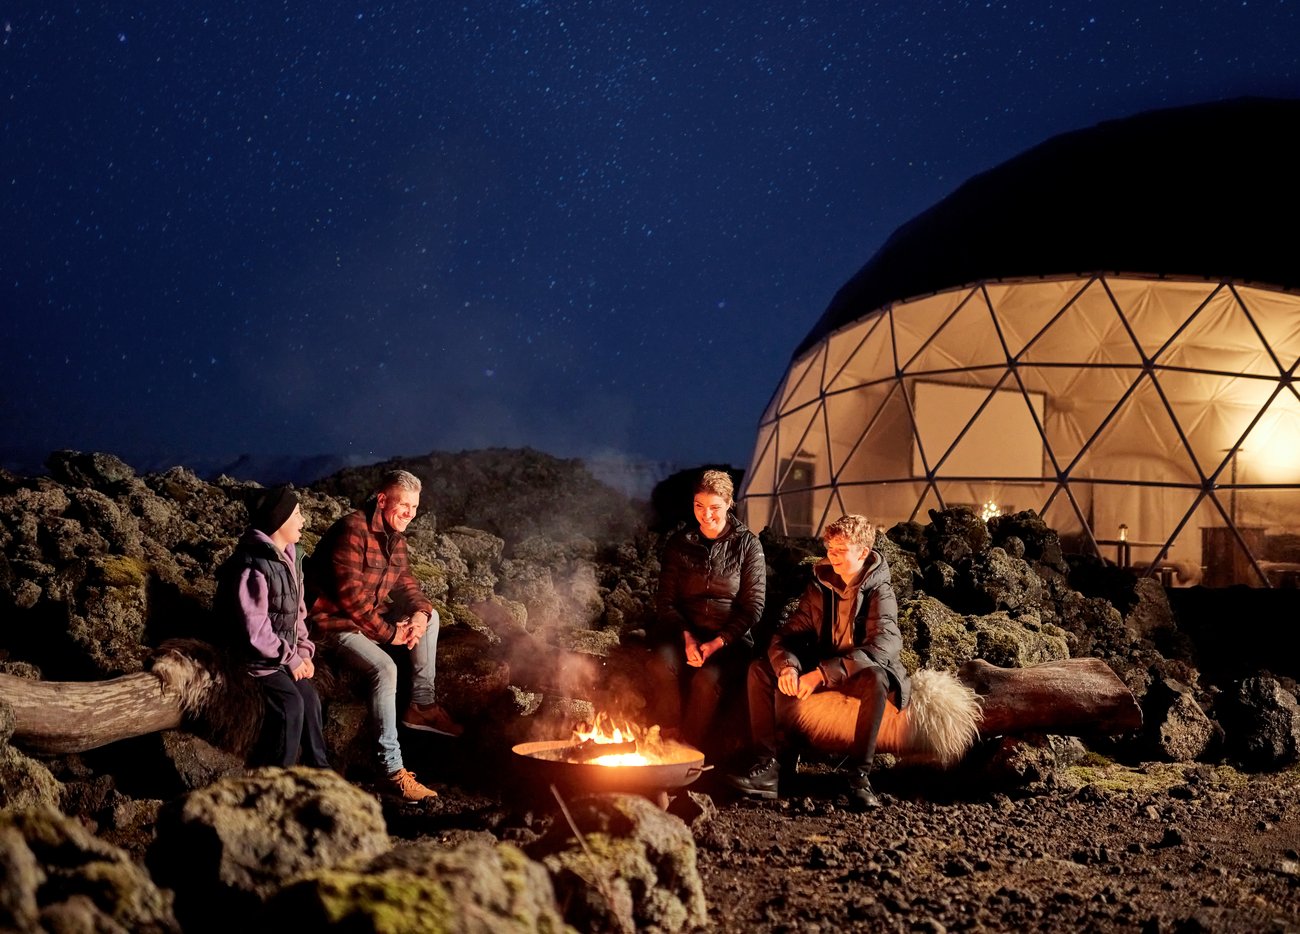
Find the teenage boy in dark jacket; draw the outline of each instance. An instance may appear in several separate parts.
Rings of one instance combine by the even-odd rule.
[[[748,685],[752,739],[757,749],[756,760],[747,771],[727,777],[730,784],[749,795],[776,798],[782,761],[792,754],[784,730],[794,719],[797,705],[816,691],[835,690],[860,699],[849,766],[848,792],[858,807],[876,807],[879,803],[868,779],[887,697],[893,694],[900,709],[909,702],[910,682],[900,659],[902,641],[888,564],[874,547],[876,531],[868,519],[859,515],[846,515],[827,526],[823,534],[828,557],[813,567],[813,579],[801,596],[797,609],[775,635],[766,655],[750,664]]]

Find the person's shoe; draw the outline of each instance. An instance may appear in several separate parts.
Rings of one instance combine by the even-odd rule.
[[[401,721],[402,725],[410,729],[429,732],[454,738],[462,735],[464,729],[450,717],[446,710],[436,703],[422,706],[413,703],[409,706]]]
[[[780,765],[776,759],[769,756],[764,756],[757,759],[747,771],[727,775],[726,780],[729,785],[747,795],[768,799],[777,799],[780,776]]]
[[[848,794],[850,802],[860,810],[867,810],[879,807],[881,803],[871,787],[869,780],[869,769],[858,768],[850,771],[848,779]]]
[[[429,798],[437,797],[437,792],[427,787],[418,781],[413,773],[403,768],[387,777],[387,792],[410,802],[420,801]]]

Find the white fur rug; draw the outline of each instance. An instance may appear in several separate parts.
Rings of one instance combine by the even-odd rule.
[[[977,739],[981,715],[978,695],[949,672],[921,669],[912,676],[912,690],[909,704],[902,712],[891,704],[886,708],[877,742],[877,751],[892,753],[906,760],[930,762],[943,767],[951,766],[961,759]],[[797,706],[795,728],[816,748],[834,752],[849,751],[859,704],[858,699],[833,691],[824,691],[815,694]]]

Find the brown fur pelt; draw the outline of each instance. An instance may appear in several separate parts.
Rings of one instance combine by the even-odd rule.
[[[981,717],[979,700],[974,691],[949,672],[921,669],[912,676],[912,690],[909,705],[901,711],[891,703],[886,708],[877,742],[877,751],[892,753],[908,761],[929,762],[946,768],[961,759],[975,742]],[[835,691],[821,691],[796,706],[795,727],[814,748],[837,752],[847,752],[851,745],[859,704],[857,699]]]
[[[173,639],[162,642],[146,665],[167,690],[177,694],[184,715],[186,728],[223,749],[245,758],[261,730],[264,702],[260,690],[238,661],[208,643],[194,639]]]

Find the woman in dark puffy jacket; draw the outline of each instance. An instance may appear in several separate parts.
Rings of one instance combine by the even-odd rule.
[[[743,691],[753,641],[749,631],[759,621],[764,607],[766,582],[765,561],[759,540],[731,511],[733,504],[733,482],[725,471],[706,470],[697,482],[692,505],[698,528],[686,527],[673,534],[664,549],[657,599],[657,629],[649,669],[655,694],[649,710],[669,737],[678,732],[684,740],[698,747],[705,742],[723,694]]]

